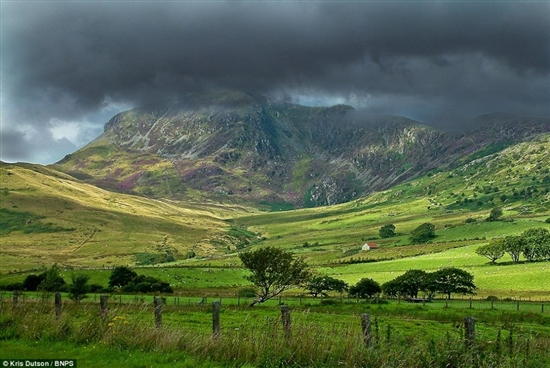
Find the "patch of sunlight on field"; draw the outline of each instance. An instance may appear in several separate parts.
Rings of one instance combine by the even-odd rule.
[[[474,280],[479,290],[495,290],[502,294],[509,294],[515,291],[533,291],[550,293],[550,262],[544,262],[509,264],[511,258],[507,255],[498,261],[502,264],[490,265],[487,259],[476,254],[475,251],[482,243],[449,250],[444,252],[381,262],[346,265],[335,267],[326,267],[318,270],[354,285],[360,278],[369,277],[382,284],[395,278],[410,269],[421,269],[428,272],[432,272],[444,267],[458,267],[466,270],[474,275]]]

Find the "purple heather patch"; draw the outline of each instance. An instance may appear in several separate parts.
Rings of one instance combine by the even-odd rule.
[[[117,187],[120,190],[130,190],[134,189],[136,181],[142,176],[143,172],[144,171],[140,171],[128,177],[123,181],[118,184]]]

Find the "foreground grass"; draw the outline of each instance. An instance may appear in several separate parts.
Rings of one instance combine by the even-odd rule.
[[[0,359],[76,359],[78,367],[91,368],[117,367],[124,368],[171,368],[175,366],[185,368],[216,368],[225,366],[211,361],[200,360],[189,356],[187,353],[178,351],[165,352],[157,354],[136,349],[122,350],[99,344],[80,344],[64,341],[52,341],[20,339],[0,340]]]
[[[212,334],[211,306],[178,307],[168,305],[164,307],[163,328],[155,328],[151,304],[117,306],[112,304],[105,319],[100,316],[96,305],[65,303],[61,318],[56,318],[51,303],[22,303],[16,308],[5,302],[0,306],[0,339],[3,358],[60,358],[79,359],[79,367],[96,367],[99,360],[105,367],[119,355],[123,366],[145,367],[174,364],[186,366],[323,367],[477,367],[541,367],[550,365],[550,320],[547,316],[525,312],[432,309],[413,305],[339,305],[292,308],[292,329],[289,336],[284,333],[280,320],[280,313],[277,307],[252,308],[223,306],[221,315],[222,325],[221,335],[216,339]],[[468,348],[464,342],[462,325],[465,314],[476,316],[477,322],[476,344]],[[371,345],[364,346],[359,313],[368,312],[373,318]],[[40,347],[31,354],[33,346]]]

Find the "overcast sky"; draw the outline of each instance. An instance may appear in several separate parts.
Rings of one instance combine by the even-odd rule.
[[[230,88],[263,93],[270,96],[309,105],[345,103],[372,113],[399,114],[437,126],[449,127],[481,114],[499,111],[525,115],[550,116],[550,2],[398,1],[394,2],[344,1],[277,1],[147,2],[1,1],[1,160],[52,163],[88,143],[102,132],[104,123],[117,112],[152,101],[180,98],[191,92],[214,88]]]

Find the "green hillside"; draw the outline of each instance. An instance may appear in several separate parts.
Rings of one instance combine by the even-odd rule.
[[[231,243],[232,239],[226,235],[226,219],[245,209],[205,203],[198,204],[152,200],[141,197],[109,192],[79,181],[68,175],[38,165],[16,164],[0,164],[1,181],[0,198],[2,244],[1,249],[2,261],[0,266],[2,272],[48,266],[56,262],[65,267],[105,267],[121,264],[132,265],[151,258],[165,261],[171,254],[174,259],[186,259],[191,251],[198,257],[211,256],[220,253],[220,244]]]
[[[359,200],[335,206],[277,212],[262,212],[248,208],[216,204],[160,201],[102,190],[54,170],[36,165],[1,165],[1,201],[2,221],[1,270],[4,279],[21,279],[24,274],[12,274],[16,270],[23,271],[58,263],[65,267],[101,268],[121,264],[135,266],[188,266],[226,270],[223,277],[183,268],[162,275],[177,288],[237,288],[246,285],[237,257],[238,251],[269,245],[291,250],[306,258],[317,270],[352,283],[367,275],[383,283],[412,268],[432,270],[447,266],[462,267],[473,273],[482,295],[547,295],[550,291],[548,262],[511,264],[509,256],[504,256],[495,267],[474,252],[476,248],[495,238],[519,234],[528,229],[538,227],[550,228],[547,220],[550,216],[550,134],[539,136],[531,142],[512,145],[499,151],[488,149],[485,156],[477,154],[448,172],[433,171],[422,177]],[[434,223],[436,237],[425,244],[411,245],[411,231],[425,222]],[[386,224],[394,224],[396,233],[394,237],[380,238],[379,229]],[[485,221],[494,207],[501,207],[504,215],[499,221]],[[360,249],[365,242],[377,243],[379,249],[366,251]],[[184,285],[181,280],[186,277],[193,281]]]

